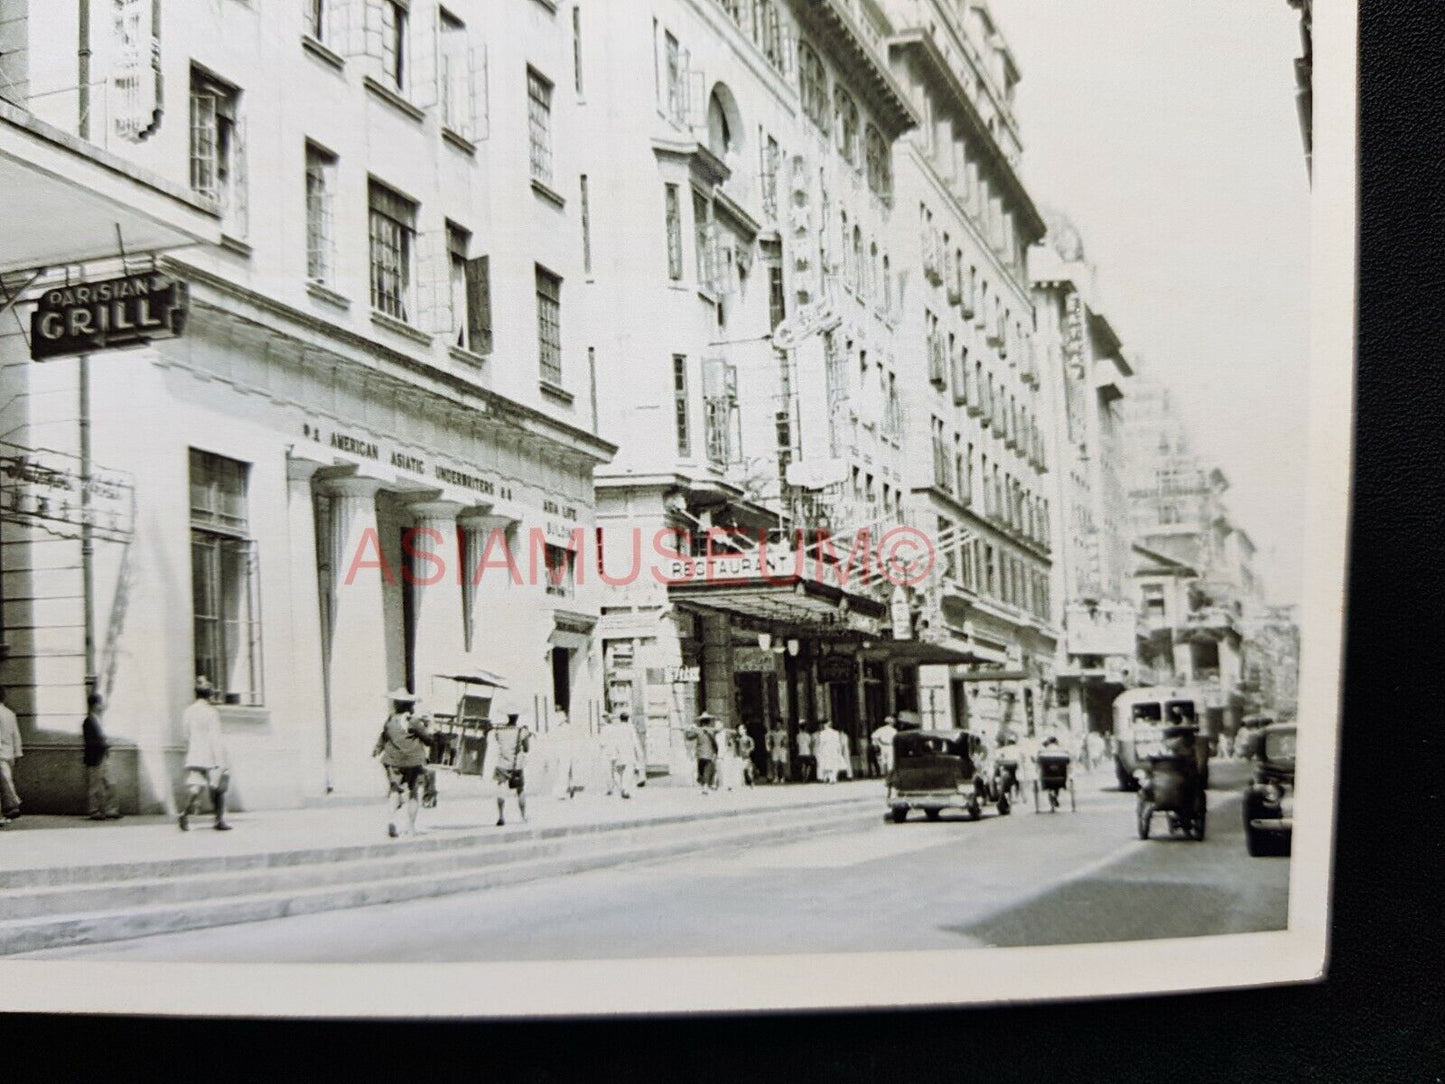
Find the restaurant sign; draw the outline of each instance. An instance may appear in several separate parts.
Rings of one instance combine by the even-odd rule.
[[[102,281],[53,287],[43,292],[31,317],[31,358],[39,360],[125,346],[141,345],[157,339],[173,338],[182,334],[188,311],[188,286],[160,272],[150,271]]]

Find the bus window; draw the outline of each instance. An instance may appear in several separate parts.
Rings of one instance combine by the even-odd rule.
[[[1144,702],[1133,705],[1132,710],[1132,721],[1137,722],[1162,722],[1162,714],[1161,705],[1157,702]]]
[[[1189,725],[1195,725],[1197,716],[1193,700],[1176,700],[1167,702],[1168,719],[1172,723],[1177,722]]]

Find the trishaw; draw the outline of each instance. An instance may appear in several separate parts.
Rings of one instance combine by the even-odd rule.
[[[1071,756],[1061,750],[1045,748],[1036,757],[1037,772],[1033,785],[1035,812],[1041,812],[1041,800],[1046,795],[1051,812],[1060,809],[1061,792],[1068,791],[1071,811],[1077,811],[1075,788],[1071,770]]]
[[[982,804],[989,798],[987,785],[978,769],[984,754],[983,740],[965,731],[953,730],[909,730],[898,733],[893,739],[894,761],[886,780],[887,817],[901,824],[912,809],[922,809],[929,820],[937,820],[944,808],[959,808],[976,821],[981,815]]]
[[[434,675],[433,684],[439,681],[450,683],[456,687],[456,708],[450,713],[431,712],[435,737],[429,763],[435,769],[447,770],[460,775],[481,775],[487,735],[492,726],[491,713],[494,689],[507,689],[506,679],[485,670],[474,670]]]
[[[1022,799],[1023,789],[1019,776],[1019,748],[1015,745],[1008,745],[998,750],[993,758],[989,790],[991,800],[995,802],[1000,815],[1009,815],[1013,802]]]
[[[1158,812],[1167,814],[1171,836],[1182,833],[1197,841],[1205,839],[1206,806],[1205,787],[1196,754],[1199,728],[1187,725],[1174,725],[1161,728],[1159,744],[1146,751],[1141,749],[1143,765],[1134,772],[1139,784],[1137,804],[1137,827],[1140,840],[1149,839],[1153,815]]]

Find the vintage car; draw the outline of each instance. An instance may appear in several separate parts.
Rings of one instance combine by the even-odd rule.
[[[894,764],[886,780],[889,815],[894,822],[904,822],[911,810],[922,809],[929,820],[937,820],[945,808],[958,808],[976,820],[981,814],[982,805],[989,799],[987,780],[980,774],[986,750],[981,738],[962,730],[921,730],[901,732],[894,737]]]
[[[1245,793],[1243,803],[1244,830],[1248,852],[1252,856],[1287,855],[1291,852],[1295,770],[1296,728],[1294,724],[1276,724],[1261,729],[1253,744],[1252,755],[1255,761],[1253,779]]]

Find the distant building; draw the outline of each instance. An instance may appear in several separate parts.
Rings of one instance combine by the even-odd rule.
[[[1263,589],[1253,565],[1255,547],[1247,532],[1233,523],[1223,499],[1229,483],[1222,471],[1207,464],[1194,449],[1172,393],[1158,382],[1140,378],[1126,403],[1127,485],[1136,558],[1134,577],[1140,608],[1151,634],[1142,656],[1148,665],[1171,664],[1171,680],[1202,685],[1208,694],[1211,726],[1234,730],[1244,710],[1242,645],[1244,615],[1262,599]],[[1169,652],[1162,641],[1165,628],[1169,629]],[[1184,589],[1182,608],[1177,592]]]
[[[1075,732],[1110,729],[1112,700],[1124,689],[1139,683],[1137,652],[1140,629],[1131,578],[1130,509],[1126,488],[1123,406],[1134,375],[1118,336],[1101,308],[1092,267],[1074,225],[1061,215],[1051,213],[1048,241],[1032,250],[1031,261],[1046,414],[1045,443],[1052,466],[1052,536],[1056,541],[1051,579],[1056,621],[1063,626],[1058,661],[1057,714]]]

